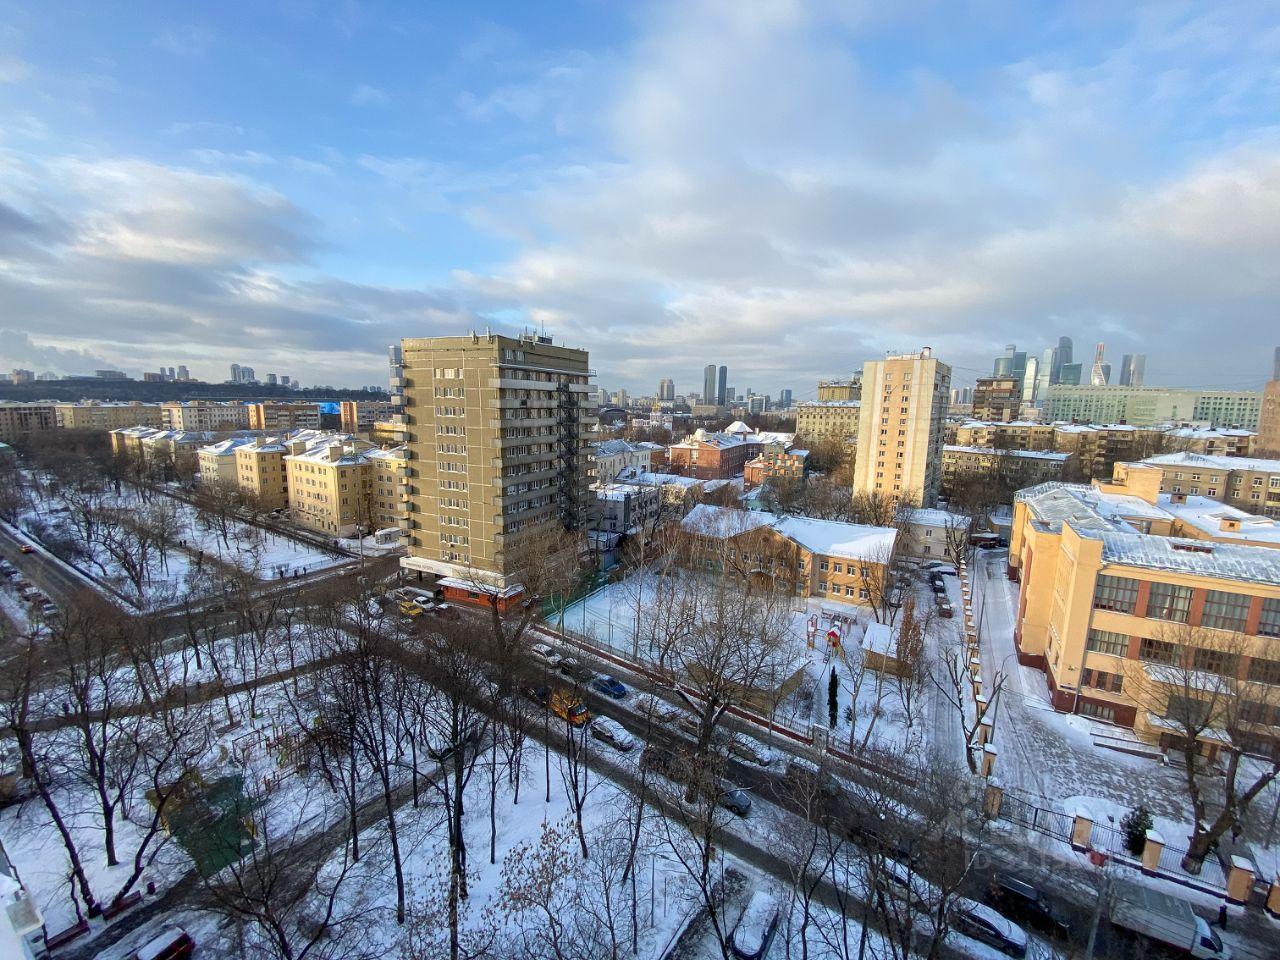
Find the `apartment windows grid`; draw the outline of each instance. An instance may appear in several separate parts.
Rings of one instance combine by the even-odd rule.
[[[1081,686],[1117,693],[1122,693],[1123,679],[1121,675],[1087,668],[1082,671],[1081,680]]]
[[[1252,599],[1246,595],[1214,590],[1207,590],[1201,625],[1206,627],[1234,631],[1243,631]]]
[[[1257,631],[1259,635],[1273,637],[1280,637],[1280,598],[1264,598],[1261,604],[1261,613]]]
[[[1170,665],[1176,665],[1182,658],[1182,647],[1178,644],[1153,638],[1143,637],[1140,642],[1138,656],[1140,660],[1152,663]]]
[[[1238,675],[1239,669],[1239,655],[1233,652],[1218,650],[1210,648],[1197,648],[1193,651],[1192,662],[1194,669],[1201,672],[1214,674],[1225,677],[1233,677]]]
[[[1249,663],[1247,675],[1250,681],[1272,685],[1280,685],[1280,660],[1273,660],[1262,658],[1252,658]]]
[[[1135,612],[1138,590],[1138,582],[1134,579],[1103,574],[1098,576],[1095,590],[1093,608],[1129,614]]]
[[[1129,642],[1128,636],[1108,631],[1090,629],[1085,647],[1089,651],[1123,658],[1127,653]]]
[[[1192,588],[1182,585],[1158,582],[1153,582],[1150,587],[1149,599],[1146,614],[1148,618],[1184,623],[1188,621],[1192,596]]]

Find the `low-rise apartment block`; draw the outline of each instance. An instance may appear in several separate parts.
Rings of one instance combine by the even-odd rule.
[[[723,563],[732,563],[746,576],[802,598],[815,597],[868,606],[880,598],[889,564],[895,550],[898,532],[892,527],[877,527],[799,517],[780,517],[769,514],[699,504],[682,520],[681,528],[691,542],[679,558],[690,567],[714,570]]]
[[[844,400],[825,400],[798,403],[795,408],[797,436],[809,440],[825,437],[835,437],[847,440],[857,439],[861,401],[854,399]]]
[[[202,485],[217,485],[229,490],[238,490],[237,449],[256,442],[254,437],[232,437],[197,448],[198,480]]]
[[[1171,453],[1148,458],[1142,462],[1161,471],[1160,489],[1164,492],[1207,497],[1255,513],[1271,517],[1280,517],[1280,460],[1245,457],[1208,456],[1192,453]]]
[[[166,428],[174,430],[223,432],[249,428],[248,408],[244,403],[201,401],[164,402],[161,406]]]
[[[1240,429],[1182,427],[1168,430],[1164,434],[1167,446],[1172,451],[1182,451],[1214,456],[1247,457],[1253,455],[1258,434],[1252,431]]]
[[[79,403],[55,403],[56,426],[63,429],[112,430],[136,426],[146,426],[161,430],[164,426],[164,415],[162,407],[158,404],[95,402]]]
[[[627,534],[642,528],[652,529],[659,519],[663,507],[661,487],[630,483],[603,483],[595,488],[596,505],[589,526],[592,531],[608,534]]]
[[[366,453],[373,447],[365,441],[335,438],[309,446],[305,451],[289,454],[283,457],[286,471],[290,514],[295,523],[337,538],[353,537],[359,529],[367,533],[376,527],[373,482]]]
[[[1169,423],[1207,423],[1211,426],[1257,430],[1262,398],[1261,392],[1182,389],[1151,386],[1130,386],[1055,384],[1049,387],[1045,407],[1045,419],[1087,423],[1122,423],[1147,426]]]
[[[320,409],[317,403],[294,402],[261,402],[247,405],[249,428],[270,433],[281,433],[301,429],[317,429],[321,428]]]
[[[742,475],[747,462],[757,456],[766,444],[775,443],[789,445],[795,434],[768,432],[756,432],[741,421],[735,421],[722,432],[715,432],[699,429],[680,443],[673,444],[667,449],[672,471],[705,480],[730,479]]]
[[[54,402],[28,403],[8,401],[0,401],[0,442],[13,443],[33,433],[54,429],[57,422]]]
[[[358,400],[342,400],[339,405],[340,429],[344,432],[354,434],[366,434],[373,430],[375,423],[389,421],[396,410],[391,401]]]
[[[1020,582],[1015,634],[1019,661],[1044,670],[1054,708],[1130,727],[1143,739],[1166,749],[1181,746],[1188,727],[1178,719],[1223,709],[1225,695],[1236,699],[1230,733],[1211,723],[1196,734],[1200,750],[1211,759],[1226,742],[1269,756],[1280,744],[1280,551],[1277,524],[1207,500],[1160,492],[1160,470],[1147,464],[1119,464],[1112,480],[1091,485],[1045,484],[1019,492],[1015,505],[1009,558],[1010,576]]]
[[[947,445],[943,448],[942,481],[944,494],[950,498],[965,483],[976,481],[986,484],[996,484],[1008,490],[1053,480],[1060,480],[1069,473],[1073,455],[1068,453]]]
[[[1017,420],[1022,402],[1022,380],[1016,377],[1002,376],[978,377],[973,393],[971,408],[973,417],[978,420],[994,422],[1007,422]]]
[[[654,448],[662,449],[659,445],[633,443],[624,439],[610,439],[594,443],[591,448],[596,483],[603,484],[612,483],[623,471],[647,471],[653,468]]]
[[[788,448],[780,444],[768,445],[761,454],[748,462],[744,467],[744,485],[747,491],[773,481],[792,482],[802,482],[807,478],[809,453],[806,449]]]

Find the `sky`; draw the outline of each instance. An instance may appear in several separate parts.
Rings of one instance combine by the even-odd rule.
[[[663,376],[695,392],[705,363],[726,364],[737,390],[814,396],[818,378],[845,375],[886,351],[932,346],[961,384],[987,372],[1007,342],[1036,353],[1068,334],[1080,359],[1102,339],[1116,369],[1122,353],[1146,352],[1148,384],[1258,388],[1280,334],[1280,6],[1268,3],[824,2],[713,0],[456,3],[271,0],[212,3],[0,0],[0,367],[64,373],[187,365],[196,378],[223,381],[232,361],[326,385],[386,384],[386,346],[402,337],[535,329],[589,352],[602,387],[652,395]]]

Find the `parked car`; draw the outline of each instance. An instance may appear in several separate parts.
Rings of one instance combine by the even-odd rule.
[[[777,757],[777,753],[771,748],[753,738],[739,734],[732,736],[729,743],[730,751],[740,759],[762,766],[769,766]]]
[[[590,675],[590,672],[581,661],[573,657],[562,657],[558,665],[558,669],[561,674],[567,678],[576,681],[581,681]]]
[[[561,660],[560,656],[555,652],[551,646],[545,643],[538,642],[531,645],[530,649],[530,653],[533,658],[538,661],[549,667],[556,667],[560,664]]]
[[[179,926],[166,926],[162,931],[130,955],[130,960],[182,960],[191,956],[195,947],[195,941]]]
[[[592,735],[620,752],[627,752],[634,748],[635,742],[631,735],[618,723],[610,718],[602,717],[597,717],[591,723],[589,728]]]
[[[776,933],[779,919],[779,909],[777,899],[766,890],[757,890],[753,894],[734,929],[730,944],[733,955],[741,960],[761,960],[767,953]]]
[[[1012,874],[997,874],[993,878],[985,898],[990,905],[1015,918],[1019,919],[1044,932],[1056,935],[1065,935],[1070,925],[1070,915],[1062,908],[1048,899],[1043,892],[1032,884]]]
[[[549,704],[552,713],[576,727],[582,726],[590,721],[591,715],[582,700],[566,689],[557,687],[551,694]]]
[[[744,817],[751,811],[751,800],[749,794],[744,790],[726,781],[718,781],[717,788],[716,803],[728,809],[736,815]]]
[[[657,722],[669,723],[676,720],[685,715],[685,710],[651,694],[647,694],[635,700],[635,707],[637,712]]]
[[[602,675],[593,679],[590,684],[591,688],[602,694],[615,699],[625,698],[628,692],[626,687],[612,676]]]
[[[940,617],[946,619],[951,619],[954,615],[953,605],[947,600],[939,600],[937,604],[937,611]]]
[[[411,619],[416,618],[423,615],[424,609],[415,602],[411,601],[402,600],[398,602],[398,609],[399,613]]]
[[[714,798],[715,802],[740,816],[746,816],[751,807],[751,798],[745,791],[726,781],[709,778],[704,774],[699,776],[694,765],[686,754],[651,744],[644,749],[640,757],[641,768],[652,770],[677,783],[688,784],[696,778],[700,781],[698,785],[703,796]]]
[[[35,548],[28,544],[22,544],[19,549],[22,554],[31,554],[35,552]]]
[[[991,908],[971,900],[960,898],[953,902],[951,923],[952,929],[963,935],[988,945],[1009,956],[1021,960],[1027,956],[1028,936],[1022,928]]]

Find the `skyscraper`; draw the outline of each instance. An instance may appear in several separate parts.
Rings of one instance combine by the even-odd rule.
[[[715,402],[722,407],[726,404],[727,372],[727,366],[721,365],[718,370],[718,378]]]
[[[462,594],[517,589],[516,551],[523,537],[560,527],[574,529],[585,521],[589,506],[588,430],[595,418],[588,402],[589,365],[587,352],[553,345],[548,338],[529,335],[518,338],[474,334],[467,336],[407,339],[402,341],[404,413],[398,416],[412,473],[403,525],[408,534],[408,555],[400,561],[405,571],[446,578],[445,589],[465,581]],[[507,593],[497,592],[503,603],[510,599]]]
[[[1143,386],[1145,371],[1145,354],[1124,354],[1122,360],[1119,383],[1123,386]]]
[[[241,369],[240,365],[236,363],[232,363],[230,366],[230,382],[237,383],[241,382]]]
[[[863,367],[862,390],[854,481],[854,493],[874,493],[894,501],[902,500],[928,507],[936,505],[941,478],[943,421],[947,411],[951,368],[933,357],[930,347],[913,354],[890,354],[883,360],[866,362]]]
[[[1037,358],[1033,357],[1027,360],[1022,381],[1022,403],[1034,405],[1037,400],[1039,362]]]
[[[1058,341],[1057,354],[1055,368],[1055,382],[1061,382],[1062,376],[1062,367],[1069,364],[1073,363],[1073,343],[1071,337],[1060,336]]]
[[[789,388],[784,388],[780,391],[779,398],[779,402],[778,406],[783,409],[787,409],[791,407],[793,400],[793,391]]]
[[[1090,386],[1106,386],[1110,381],[1111,365],[1104,360],[1105,343],[1099,342],[1096,347],[1094,362],[1090,374]]]
[[[179,365],[177,368],[177,379],[181,381],[185,381],[190,379],[187,366],[183,365]]]
[[[717,369],[715,364],[709,364],[704,369],[704,380],[702,398],[702,402],[709,405],[717,403]]]
[[[670,401],[675,399],[675,392],[674,381],[669,378],[664,378],[659,381],[657,399],[660,401]]]

